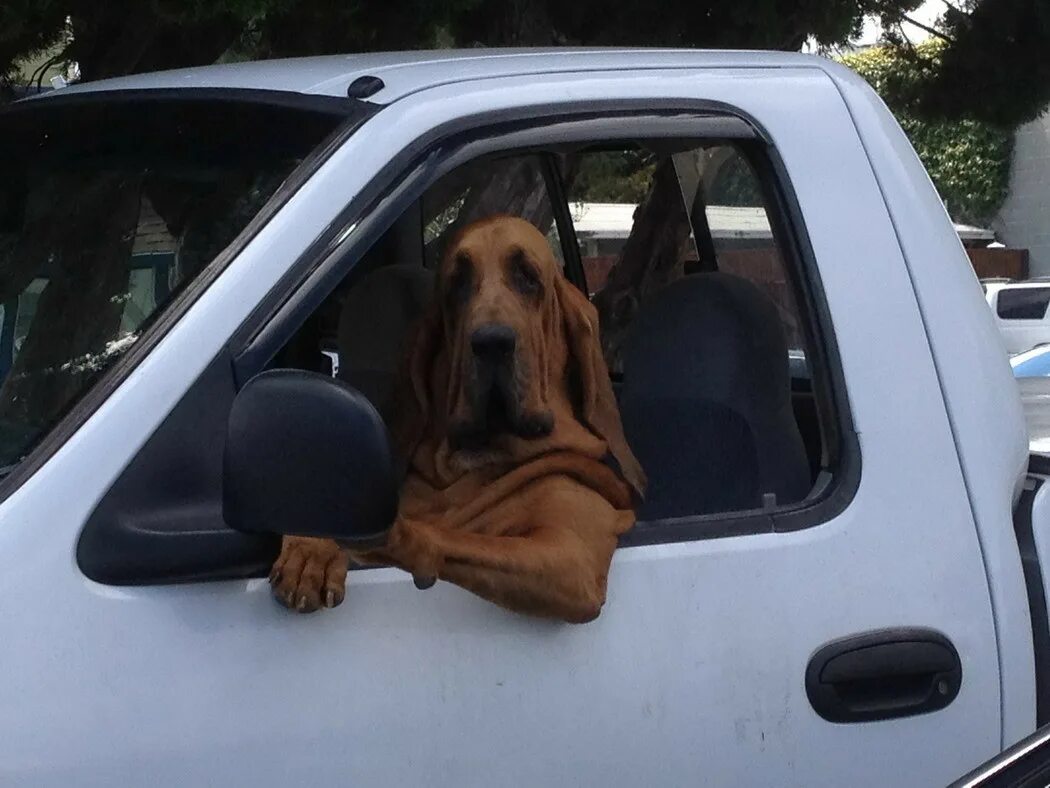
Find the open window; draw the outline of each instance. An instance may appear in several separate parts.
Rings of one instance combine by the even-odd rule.
[[[668,519],[792,505],[805,500],[817,483],[827,454],[807,361],[812,324],[800,310],[801,271],[791,271],[784,251],[790,245],[774,231],[776,199],[755,168],[762,165],[760,146],[739,141],[716,140],[654,146],[598,146],[576,153],[575,177],[566,189],[590,294],[600,314],[605,353],[620,393],[625,429],[651,479],[650,495],[640,512],[641,519]]]
[[[393,395],[410,328],[429,302],[434,284],[434,272],[448,242],[457,231],[475,220],[498,213],[523,217],[544,231],[554,256],[564,265],[565,253],[555,217],[556,202],[552,192],[554,158],[545,155],[508,153],[477,159],[446,174],[426,190],[384,232],[275,358],[274,365],[324,372],[344,380],[366,395],[385,417],[389,418]]]
[[[194,451],[220,456],[224,421],[234,389],[227,388],[231,365],[238,385],[265,368],[297,367],[343,378],[365,394],[387,420],[412,327],[433,296],[435,265],[452,233],[474,219],[500,212],[524,217],[543,230],[569,281],[589,294],[601,317],[602,345],[611,371],[629,443],[648,473],[651,486],[636,527],[622,542],[631,545],[800,528],[828,520],[851,498],[857,470],[838,369],[814,268],[775,153],[742,121],[706,116],[566,120],[556,131],[540,122],[509,132],[482,133],[441,150],[440,166],[409,166],[393,181],[369,191],[369,202],[348,208],[346,226],[332,227],[332,240],[299,262],[269,309],[261,307],[231,345],[231,357],[217,359],[125,474],[138,479],[137,506],[155,529],[165,527],[144,490],[157,475],[156,462],[184,469]],[[229,533],[220,520],[221,477],[211,471],[192,484],[192,495],[209,499],[206,505],[170,507],[194,520],[177,526],[184,531]],[[110,528],[126,514],[119,481],[84,531]],[[160,578],[131,570],[106,582],[135,582],[228,576],[214,560],[204,574],[178,570]],[[254,563],[241,563],[234,575],[259,574],[266,551],[256,543]],[[105,540],[95,539],[92,551],[105,550]],[[213,458],[197,466],[218,467]]]
[[[809,369],[813,319],[802,310],[804,287],[801,272],[791,270],[785,239],[778,237],[775,198],[755,168],[762,165],[758,150],[736,140],[711,140],[610,145],[606,143],[488,156],[466,163],[439,178],[381,236],[319,313],[331,332],[311,351],[315,359],[332,347],[338,359],[338,375],[367,395],[387,417],[410,329],[428,303],[433,289],[433,271],[451,234],[473,220],[495,214],[519,215],[542,229],[558,259],[577,258],[580,267],[564,266],[565,274],[589,294],[600,314],[602,345],[618,396],[627,438],[650,478],[649,494],[639,510],[639,534],[662,523],[779,510],[804,503],[827,473],[828,450]],[[577,248],[564,250],[562,237],[576,237]],[[559,231],[559,220],[573,231]]]

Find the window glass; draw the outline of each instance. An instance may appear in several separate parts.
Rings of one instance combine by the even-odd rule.
[[[773,226],[763,186],[745,151],[728,142],[653,149],[585,150],[562,169],[590,295],[599,313],[603,349],[619,393],[625,433],[650,477],[651,489],[638,515],[644,521],[749,509],[802,500],[809,492],[826,456],[807,358],[806,326],[797,303],[798,272],[789,271]]]
[[[523,217],[545,232],[556,259],[564,265],[563,251],[553,212],[553,207],[544,170],[543,158],[536,155],[477,160],[453,171],[438,181],[427,191],[422,200],[425,265],[429,268],[436,267],[448,241],[458,229],[480,218],[500,213]]]
[[[621,253],[633,227],[636,212],[654,184],[654,175],[658,161],[654,154],[634,149],[590,151],[576,157],[562,169],[571,213],[585,275],[588,292],[592,297],[604,288],[610,270]],[[677,199],[672,191],[670,199]]]
[[[1003,319],[1020,320],[1039,320],[1045,317],[1050,298],[1050,288],[1040,287],[1021,287],[1017,288],[1006,288],[999,291],[996,308],[998,316]]]
[[[498,213],[523,217],[543,230],[557,261],[565,265],[542,156],[532,154],[480,159],[452,171],[432,185],[363,256],[343,284],[325,302],[277,357],[281,365],[326,372],[351,384],[387,416],[393,405],[393,394],[410,330],[427,304],[433,285],[433,273],[454,233],[472,221]]]
[[[792,286],[772,230],[760,182],[745,154],[733,144],[709,144],[662,157],[634,149],[581,153],[575,172],[565,172],[571,212],[590,294],[609,317],[603,331],[618,332],[624,329],[637,303],[669,282],[693,272],[718,270],[745,278],[761,289],[777,306],[796,369],[805,358],[805,339]],[[601,294],[613,269],[628,283],[617,293]],[[617,366],[615,337],[609,336],[610,364]]]
[[[641,525],[670,519],[741,512],[796,503],[807,498],[821,470],[830,470],[807,354],[808,321],[800,314],[796,294],[800,281],[781,245],[763,185],[746,152],[730,144],[710,144],[650,151],[638,148],[584,150],[560,156],[560,175],[584,264],[586,284],[600,319],[600,342],[611,372],[627,440],[648,475],[650,487],[638,513]],[[319,311],[321,332],[303,331],[307,360],[336,347],[338,375],[367,396],[384,416],[393,413],[391,401],[413,326],[433,295],[433,270],[452,234],[470,221],[496,214],[522,215],[546,231],[553,250],[559,250],[541,154],[488,158],[459,168],[440,179],[363,256],[344,284]]]
[[[148,106],[115,99],[72,105],[44,100],[27,109],[16,107],[0,115],[0,289],[5,318],[0,325],[0,469],[9,470],[85,394],[97,377],[124,353],[170,299],[236,237],[300,161],[344,119],[346,114],[213,100],[159,100]]]
[[[702,183],[706,217],[718,270],[745,278],[757,285],[776,304],[790,348],[804,354],[805,344],[798,309],[780,250],[774,238],[764,196],[757,176],[751,164],[737,147],[730,145],[716,145],[701,152],[703,172]]]
[[[12,362],[17,357],[31,326],[36,313],[37,304],[49,282],[47,278],[36,278],[18,296],[16,302],[16,314],[12,337]]]

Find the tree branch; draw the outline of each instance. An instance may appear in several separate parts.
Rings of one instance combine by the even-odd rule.
[[[53,57],[48,59],[35,70],[30,77],[27,83],[29,85],[35,84],[38,91],[41,87],[43,79],[48,69],[61,62],[65,59],[65,51],[63,51]]]
[[[913,55],[916,53],[914,44],[905,30],[901,20],[897,20],[896,25],[899,33],[906,44],[908,49]]]
[[[950,44],[954,43],[953,39],[932,27],[913,19],[905,14],[898,14],[898,24],[903,21],[908,23]]]

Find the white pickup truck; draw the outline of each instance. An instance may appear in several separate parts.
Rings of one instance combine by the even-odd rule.
[[[823,58],[762,52],[476,50],[234,64],[72,86],[0,111],[0,605],[0,783],[7,785],[944,785],[1032,733],[1050,718],[1050,634],[1040,560],[1050,547],[1049,463],[1029,456],[1020,399],[983,294],[932,184],[893,117],[860,78]],[[545,230],[570,279],[595,300],[628,438],[652,484],[612,564],[606,608],[595,622],[575,626],[512,615],[444,582],[424,592],[395,568],[352,571],[342,606],[301,616],[274,603],[266,578],[279,538],[223,512],[228,419],[259,372],[292,368],[313,387],[354,385],[384,412],[406,327],[418,312],[447,233],[471,218],[496,211],[522,214]],[[351,535],[375,524],[395,481],[374,409],[326,410],[292,396],[252,421],[260,476],[291,485],[286,530]],[[627,242],[580,250],[573,223],[578,202],[639,202]],[[319,425],[315,455],[302,457],[288,423]],[[996,765],[967,784],[1008,784]],[[1009,757],[1041,752],[1035,741]],[[349,509],[346,522],[320,516]]]

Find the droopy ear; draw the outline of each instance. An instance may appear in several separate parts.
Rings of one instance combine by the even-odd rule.
[[[439,359],[444,330],[440,307],[436,297],[428,306],[411,331],[407,346],[408,351],[403,361],[396,393],[392,430],[395,453],[408,462],[424,436],[433,417],[435,393],[442,384],[440,380]]]
[[[627,444],[609,374],[600,346],[597,311],[580,291],[563,276],[557,275],[556,280],[557,296],[564,323],[569,352],[570,369],[575,369],[579,379],[580,399],[580,420],[593,432],[605,441],[610,452],[619,465],[622,476],[640,497],[644,496],[647,481],[643,470]]]

